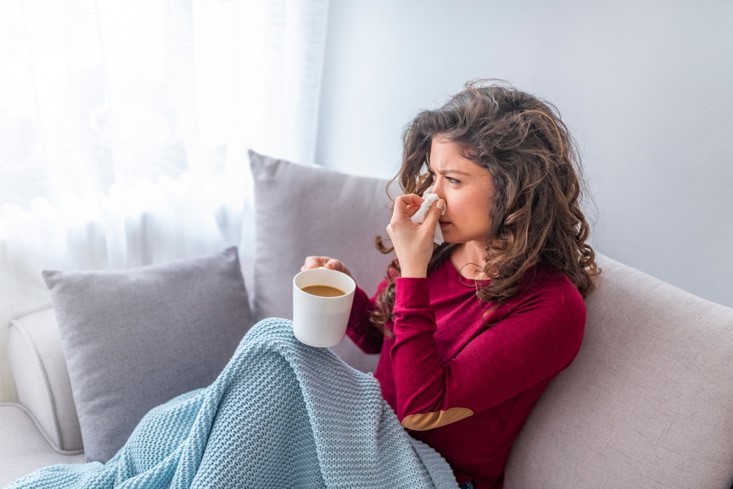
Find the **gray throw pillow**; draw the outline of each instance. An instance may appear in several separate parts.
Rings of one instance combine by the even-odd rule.
[[[351,271],[358,285],[370,295],[385,275],[388,264],[394,255],[383,255],[375,248],[375,238],[379,235],[387,237],[385,229],[390,219],[389,198],[386,191],[387,180],[350,175],[314,166],[306,166],[264,156],[251,151],[249,155],[255,193],[255,219],[254,306],[256,318],[273,317],[292,318],[292,279],[309,255],[330,256],[342,260]],[[348,338],[333,350],[353,366],[362,370],[373,370],[377,358],[363,356]]]
[[[144,414],[153,407],[182,393],[210,384],[226,364],[252,321],[236,248],[229,248],[217,254],[121,271],[43,271],[43,277],[51,293],[79,420],[87,460],[106,461],[117,452]]]

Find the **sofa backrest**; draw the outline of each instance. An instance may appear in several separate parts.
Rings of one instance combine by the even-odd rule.
[[[701,299],[627,266],[603,257],[600,261],[603,270],[598,289],[587,298],[588,320],[583,345],[574,363],[551,384],[536,406],[513,448],[508,467],[506,489],[591,487],[595,489],[629,487],[658,488],[728,488],[733,480],[733,310]]]

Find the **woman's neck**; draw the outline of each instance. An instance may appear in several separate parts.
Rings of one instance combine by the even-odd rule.
[[[456,246],[451,254],[450,258],[453,265],[462,277],[474,280],[483,280],[488,278],[484,272],[485,256],[485,247],[475,242],[468,242]]]

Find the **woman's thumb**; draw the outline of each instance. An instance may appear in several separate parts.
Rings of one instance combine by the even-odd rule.
[[[446,205],[445,200],[439,199],[430,209],[426,216],[424,223],[428,225],[431,229],[435,227],[445,211]]]

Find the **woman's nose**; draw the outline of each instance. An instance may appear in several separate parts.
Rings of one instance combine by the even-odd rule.
[[[439,175],[435,177],[433,185],[432,193],[433,193],[437,194],[439,198],[444,200],[444,191],[443,193],[444,178]]]

